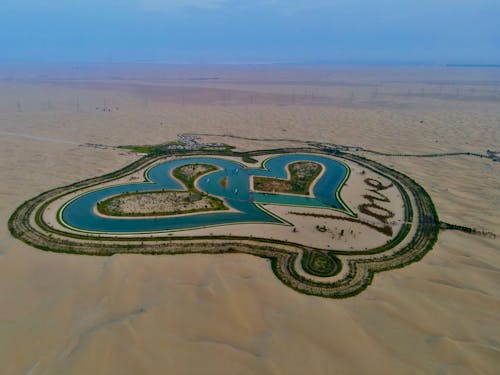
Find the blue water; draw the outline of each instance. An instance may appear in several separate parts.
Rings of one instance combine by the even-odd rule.
[[[264,162],[263,168],[248,168],[234,161],[212,157],[190,157],[161,163],[147,171],[146,176],[150,182],[117,185],[89,192],[70,201],[61,212],[62,221],[67,225],[77,230],[97,232],[120,233],[134,233],[192,229],[199,227],[241,223],[282,223],[282,220],[268,213],[256,204],[273,204],[320,207],[346,210],[336,195],[349,171],[345,165],[325,156],[305,154],[292,154],[272,157]],[[94,209],[98,202],[119,194],[130,192],[142,192],[160,190],[185,190],[182,184],[170,175],[171,171],[180,166],[194,163],[214,165],[221,169],[206,174],[198,180],[197,185],[200,190],[213,196],[225,199],[227,205],[237,210],[238,212],[221,211],[198,213],[180,216],[138,217],[131,218],[117,217],[103,217],[95,214]],[[287,178],[286,165],[298,161],[314,161],[323,165],[326,171],[316,183],[313,190],[315,197],[279,194],[255,193],[250,191],[250,176],[262,176],[278,178]],[[227,185],[225,189],[221,183],[222,178],[227,178]]]

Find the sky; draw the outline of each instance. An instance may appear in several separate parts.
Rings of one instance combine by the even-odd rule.
[[[236,63],[291,63],[392,64],[500,63],[500,0],[247,0],[0,0],[0,61],[93,62]]]

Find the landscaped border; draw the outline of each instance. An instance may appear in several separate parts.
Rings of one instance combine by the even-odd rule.
[[[172,176],[182,183],[187,190],[159,190],[123,193],[109,197],[97,203],[97,211],[101,214],[107,216],[130,217],[140,217],[165,216],[194,213],[211,211],[228,210],[228,208],[221,199],[208,195],[198,190],[195,185],[195,181],[202,176],[219,169],[215,166],[204,164],[193,163],[192,165],[203,165],[208,168],[192,177],[192,181],[181,174],[179,169],[191,165],[189,164],[177,167],[172,170]],[[112,212],[108,207],[111,201],[127,196],[132,196],[168,193],[181,193],[186,192],[190,194],[197,194],[201,196],[205,196],[209,201],[211,206],[206,208],[199,208],[183,210],[177,210],[165,212],[159,211],[142,213]],[[62,216],[58,215],[59,220],[62,222]]]
[[[437,239],[439,228],[439,220],[431,199],[425,190],[408,176],[374,161],[352,154],[336,151],[331,153],[319,151],[313,148],[300,148],[298,149],[280,149],[245,152],[224,151],[220,152],[174,152],[178,154],[188,156],[198,155],[235,156],[251,161],[253,156],[294,152],[316,153],[336,156],[358,164],[388,178],[398,189],[403,197],[405,208],[405,219],[412,219],[416,214],[416,220],[407,220],[398,233],[390,242],[376,249],[360,251],[327,251],[289,242],[254,237],[222,236],[146,237],[123,238],[63,232],[49,226],[43,219],[43,210],[53,201],[64,195],[115,180],[140,170],[163,158],[147,156],[115,172],[45,192],[27,201],[17,208],[9,220],[9,229],[12,235],[33,246],[43,250],[92,255],[110,255],[118,253],[163,254],[196,253],[227,253],[240,252],[270,259],[273,272],[285,284],[302,293],[326,297],[341,298],[357,294],[366,288],[371,282],[375,273],[404,266],[420,259],[430,250]],[[307,262],[309,256],[326,256],[333,261],[320,261],[321,269],[314,269],[316,262]],[[399,247],[409,234],[412,225],[415,226],[412,237]],[[345,271],[335,280],[341,269]],[[310,278],[306,274],[314,276]]]
[[[335,161],[343,165],[346,169],[346,173],[335,192],[335,197],[342,207],[342,208],[331,207],[328,209],[332,210],[337,211],[348,214],[349,216],[356,217],[356,215],[351,209],[343,200],[340,194],[351,174],[351,169],[349,165],[338,159]],[[266,165],[267,163],[273,157],[268,157],[261,162],[261,168],[269,171]],[[288,169],[289,165],[295,162],[309,161],[305,159],[303,160],[298,160],[291,163],[285,164],[285,169],[289,179],[290,177]],[[325,152],[318,152],[315,148],[313,153],[328,155],[332,155]],[[266,154],[273,153],[274,150],[267,150]],[[318,181],[318,177],[313,181],[313,185]],[[316,206],[304,206],[307,207],[316,208]],[[243,159],[249,156],[242,156],[242,160]],[[290,150],[300,150],[298,149],[287,149]],[[291,151],[294,152],[304,152],[302,151]],[[311,153],[311,148],[307,152]],[[251,156],[257,156],[259,155],[253,154]],[[324,170],[325,166],[321,165]],[[316,163],[321,164],[320,161]],[[256,189],[254,192],[258,192]],[[280,205],[286,205],[285,203]],[[266,193],[269,194],[274,194],[272,193]],[[254,177],[252,175],[252,180]],[[319,174],[323,173],[323,171]],[[251,186],[252,189],[252,183]]]
[[[43,210],[38,210],[37,215],[41,212],[51,203],[65,195],[84,189],[94,187],[103,183],[119,179],[143,169],[146,168],[143,173],[144,182],[118,184],[113,186],[149,183],[154,184],[153,180],[149,177],[150,170],[154,168],[155,164],[165,158],[165,156],[158,156],[156,155],[153,157],[146,156],[138,161],[144,160],[145,162],[144,166],[136,168],[134,171],[122,174],[120,173],[123,169],[101,177],[104,177],[118,173],[113,179],[87,186],[86,187],[67,192],[56,197],[45,203]],[[83,233],[98,235],[104,235],[110,233],[103,231],[95,231],[76,228],[65,222],[62,217],[62,213],[66,207],[75,200],[88,193],[89,192],[84,192],[67,201],[67,202],[58,209],[56,218],[59,225],[72,231]],[[254,203],[257,208],[278,221],[274,225],[292,225],[291,223],[266,208],[264,204]],[[228,155],[221,155],[217,152],[208,153],[206,152],[195,152],[189,154],[181,151],[174,153],[186,158],[199,155],[204,156],[218,157],[223,158]],[[189,231],[199,229],[209,228],[217,225],[203,225],[195,227],[183,228],[172,230],[176,232]],[[135,232],[132,234],[139,234],[143,235],[172,232],[169,230],[156,230],[154,231]],[[226,223],[225,226],[232,225],[251,224],[255,224],[255,221],[239,221],[234,223]],[[338,190],[342,188],[348,176],[345,177]],[[67,232],[59,232],[57,233],[70,236]],[[351,213],[350,209],[346,206],[346,213]],[[113,233],[110,236],[121,234],[127,234],[125,233]],[[221,197],[221,201],[227,204],[225,199]],[[94,179],[84,180],[83,182],[96,180]],[[330,208],[333,210],[343,211],[336,208]],[[240,163],[241,168],[245,167],[245,165]],[[183,186],[185,185],[183,181],[179,180]],[[50,230],[47,225],[44,229]],[[78,236],[73,236],[73,238],[81,238]],[[346,166],[348,170],[350,174],[350,169]],[[101,189],[106,189],[109,187],[105,187]],[[188,213],[182,213],[181,216]],[[38,224],[43,225],[41,221]],[[241,159],[245,159],[244,155]],[[173,174],[172,177],[177,178]],[[75,184],[67,186],[73,186]],[[39,217],[42,217],[40,213]]]

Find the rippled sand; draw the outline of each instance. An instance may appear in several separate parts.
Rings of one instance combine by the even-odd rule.
[[[207,255],[90,257],[42,252],[13,239],[7,231],[7,218],[20,203],[45,190],[115,170],[137,157],[121,150],[80,145],[87,143],[110,145],[149,144],[174,139],[179,132],[230,134],[249,137],[319,140],[388,152],[429,153],[464,151],[483,153],[500,147],[500,71],[492,69],[352,69],[273,67],[169,67],[124,67],[19,71],[4,67],[0,72],[0,355],[3,374],[81,373],[270,374],[387,373],[495,373],[500,366],[500,265],[499,240],[449,231],[442,232],[434,249],[421,262],[376,276],[372,285],[359,296],[344,300],[331,300],[301,295],[277,281],[266,260],[244,255]],[[500,163],[472,157],[422,158],[367,156],[409,174],[431,194],[442,221],[500,233]],[[245,150],[294,144],[290,141],[266,143],[236,139],[225,140]]]

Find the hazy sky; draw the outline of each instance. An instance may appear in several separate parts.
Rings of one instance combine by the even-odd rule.
[[[399,62],[423,62],[438,63],[459,62],[500,63],[500,0],[244,0],[0,0],[0,61],[18,61],[22,60],[107,62],[126,61],[202,62],[304,62],[327,61],[346,63]]]

